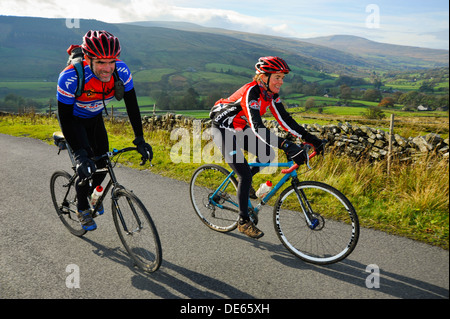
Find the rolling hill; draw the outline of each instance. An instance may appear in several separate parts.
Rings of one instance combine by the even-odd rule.
[[[372,41],[359,37],[347,35],[332,35],[332,36],[303,39],[301,40],[310,43],[315,44],[358,55],[362,57],[379,60],[386,61],[390,64],[395,63],[399,63],[406,66],[415,67],[435,67],[448,66],[449,60],[449,50],[444,50],[430,49],[417,47],[388,44]]]
[[[201,68],[208,63],[221,63],[246,67],[253,65],[256,58],[263,55],[276,54],[282,55],[293,65],[302,68],[338,73],[350,72],[354,73],[363,72],[368,69],[389,68],[424,67],[448,66],[448,51],[406,47],[381,44],[360,38],[344,36],[303,40],[268,36],[197,26],[193,24],[165,22],[143,22],[136,24],[110,24],[94,20],[80,20],[81,28],[66,28],[65,19],[54,19],[0,16],[0,59],[9,62],[0,64],[0,80],[54,79],[67,57],[65,50],[70,44],[79,43],[83,34],[90,29],[106,29],[118,36],[124,47],[122,56],[133,68],[173,67],[177,69],[183,69],[187,67]],[[385,59],[381,58],[384,52]]]
[[[249,79],[253,74],[253,66],[258,57],[266,55],[278,55],[284,57],[297,75],[325,78],[329,74],[346,74],[363,77],[375,70],[402,70],[448,66],[448,51],[395,46],[395,51],[392,46],[375,43],[365,46],[368,51],[361,51],[361,43],[364,39],[354,37],[321,39],[305,40],[260,35],[213,28],[205,28],[194,24],[166,22],[147,22],[111,24],[95,20],[80,20],[80,28],[67,28],[65,19],[53,19],[6,16],[0,16],[0,98],[11,92],[34,98],[54,98],[55,94],[54,84],[61,70],[65,67],[68,55],[65,50],[72,44],[79,44],[86,31],[90,29],[105,29],[119,37],[123,47],[121,58],[127,63],[136,75],[137,88],[147,96],[149,89],[161,89],[166,84],[191,86],[195,81],[196,89],[206,93],[216,81],[233,86]],[[16,85],[17,82],[39,82],[39,85]],[[383,52],[389,52],[383,56]]]
[[[327,62],[333,62],[340,65],[355,66],[368,66],[372,68],[377,68],[410,69],[443,67],[449,65],[449,51],[407,46],[387,44],[373,41],[360,37],[348,35],[333,35],[325,37],[311,38],[302,39],[268,36],[228,30],[224,29],[203,27],[192,23],[180,22],[148,21],[132,23],[136,25],[170,28],[179,30],[220,34],[251,42],[262,44],[276,48],[283,48],[301,55],[311,57],[316,59],[327,65]]]

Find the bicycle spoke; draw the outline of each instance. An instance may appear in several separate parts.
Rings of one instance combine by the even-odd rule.
[[[292,186],[287,188],[280,196],[274,210],[274,224],[279,238],[286,248],[299,258],[312,263],[321,264],[328,264],[342,260],[352,252],[356,245],[359,235],[359,226],[358,219],[353,207],[345,196],[330,186],[317,182],[303,182],[298,185],[297,192]],[[308,212],[303,209],[309,207]],[[301,196],[296,195],[298,190]],[[310,222],[314,222],[313,227]]]
[[[75,187],[73,181],[73,179],[70,174],[64,171],[57,171],[51,176],[50,187],[52,199],[55,208],[58,216],[66,228],[73,234],[77,236],[83,236],[86,232],[81,226],[78,218],[76,214],[77,208],[77,204]]]
[[[236,196],[237,192],[237,183],[233,176],[228,178],[230,173],[225,169],[217,165],[205,165],[197,169],[192,178],[190,184],[190,197],[195,211],[199,218],[209,227],[214,230],[222,232],[227,232],[233,230],[237,227],[238,213],[239,213]]]
[[[145,271],[152,272],[156,271],[160,266],[162,259],[162,253],[160,241],[156,228],[147,210],[140,200],[133,194],[124,189],[120,189],[114,192],[114,197],[112,205],[114,222],[118,233],[121,240],[128,252],[135,262],[137,266]]]

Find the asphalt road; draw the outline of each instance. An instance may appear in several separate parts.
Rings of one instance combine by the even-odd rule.
[[[306,263],[294,257],[279,242],[273,229],[271,208],[267,207],[262,211],[259,225],[266,235],[259,240],[250,239],[236,231],[226,234],[217,233],[204,226],[194,213],[189,199],[188,184],[153,174],[151,170],[139,171],[121,167],[115,169],[120,182],[139,196],[151,213],[160,235],[163,251],[162,267],[154,274],[146,274],[133,267],[115,231],[108,202],[105,207],[107,213],[96,219],[98,229],[80,238],[71,235],[60,222],[52,205],[49,188],[50,175],[57,169],[71,170],[66,152],[58,156],[56,147],[37,140],[0,134],[0,299],[73,298],[194,299],[340,299],[344,298],[373,299],[449,299],[449,252],[441,249],[403,238],[368,229],[362,229],[358,246],[349,258],[337,264],[326,266],[317,266]]]

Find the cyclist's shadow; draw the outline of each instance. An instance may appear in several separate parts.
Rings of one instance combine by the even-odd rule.
[[[149,274],[135,267],[128,254],[122,247],[111,248],[105,246],[85,237],[80,238],[94,247],[93,253],[103,258],[107,258],[132,270],[135,275],[131,277],[131,282],[134,287],[141,290],[150,292],[164,299],[188,298],[205,299],[230,298],[249,299],[254,297],[224,282],[172,263],[166,260],[163,261],[160,269],[153,273]],[[179,279],[177,275],[172,275],[170,271],[174,271],[180,275],[196,284],[189,284],[186,280]],[[170,291],[175,290],[184,296],[171,292]],[[201,290],[197,286],[203,287]]]
[[[366,271],[367,265],[352,259],[352,255],[337,263],[328,265],[320,266],[305,262],[294,256],[281,244],[275,244],[267,242],[255,240],[234,232],[226,234],[247,241],[257,248],[273,253],[271,257],[274,260],[288,267],[306,270],[312,270],[334,279],[338,279],[350,284],[360,287],[366,287],[366,280],[371,273]],[[423,299],[440,298],[449,298],[449,290],[420,280],[380,269],[380,288],[371,288],[383,293],[399,298],[419,298]]]
[[[126,251],[121,247],[111,248],[98,243],[87,237],[80,237],[80,238],[94,247],[93,252],[96,255],[102,258],[106,258],[111,260],[117,263],[125,266],[132,267],[133,265],[131,259]]]
[[[165,299],[183,298],[196,299],[220,299],[227,298],[250,299],[256,298],[232,286],[227,283],[184,267],[179,266],[164,259],[161,269],[154,273],[150,274],[139,272],[132,279],[133,286],[142,290],[147,290]],[[177,290],[182,296],[171,292],[170,290]],[[172,275],[171,271],[175,271],[178,275]],[[187,283],[188,280],[193,282],[195,285]],[[184,279],[179,276],[180,274]]]
[[[168,299],[181,298],[193,298],[210,299],[227,297],[231,298],[248,299],[256,298],[224,282],[164,260],[160,269],[154,273],[148,274],[135,267],[126,251],[121,247],[112,248],[104,246],[86,237],[80,238],[95,247],[94,253],[103,258],[107,258],[132,270],[135,274],[131,279],[132,285],[138,289],[150,292],[162,298]],[[366,279],[371,274],[366,271],[366,265],[352,259],[352,255],[339,263],[323,266],[314,265],[303,261],[289,253],[283,245],[255,240],[236,233],[227,233],[228,236],[232,236],[248,242],[258,249],[269,251],[272,259],[288,267],[303,270],[312,270],[334,279],[340,280],[348,284],[352,284],[358,287],[366,287]],[[449,290],[417,279],[380,269],[380,287],[375,289],[381,293],[399,298],[419,298],[424,299],[449,297]],[[196,284],[190,284],[185,280],[179,279],[179,275],[171,275],[172,270]],[[182,296],[173,292],[174,290],[179,292]],[[200,289],[195,286],[200,286],[206,289]]]

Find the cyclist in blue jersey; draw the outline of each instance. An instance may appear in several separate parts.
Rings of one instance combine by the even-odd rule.
[[[108,135],[103,121],[102,112],[105,107],[114,97],[119,88],[117,82],[124,88],[123,97],[135,137],[133,141],[142,157],[143,161],[151,161],[153,156],[151,147],[144,139],[140,112],[130,70],[126,64],[118,59],[121,49],[118,38],[106,31],[91,31],[85,34],[81,47],[84,54],[83,66],[84,70],[84,87],[80,96],[76,94],[79,79],[73,64],[66,67],[60,74],[57,87],[58,113],[61,129],[68,143],[73,150],[76,163],[76,167],[79,177],[76,183],[78,216],[82,225],[85,230],[96,230],[96,225],[91,215],[88,199],[95,187],[101,184],[107,173],[93,175],[92,186],[80,182],[84,179],[92,176],[96,169],[104,167],[104,163],[93,163],[92,157],[101,155],[109,151]],[[113,75],[115,69],[119,79],[115,79]],[[103,207],[98,212],[103,214]]]

